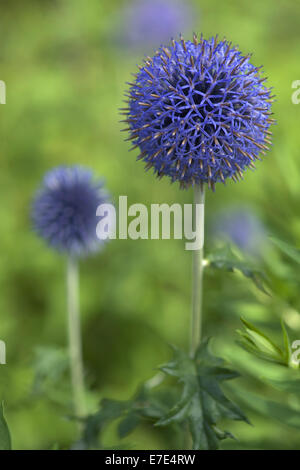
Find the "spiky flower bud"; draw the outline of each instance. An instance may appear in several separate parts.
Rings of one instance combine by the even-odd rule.
[[[68,167],[60,166],[47,173],[44,179],[42,187],[37,193],[33,203],[32,214],[33,223],[36,231],[43,238],[54,248],[61,252],[65,252],[73,256],[83,256],[100,248],[104,241],[98,239],[96,235],[96,227],[99,220],[96,216],[97,207],[101,204],[107,202],[109,196],[103,191],[103,182],[94,180],[92,171],[88,169],[78,166],[74,166]]]
[[[217,37],[205,40],[194,35],[193,42],[183,40],[173,41],[169,47],[161,47],[153,57],[148,57],[136,76],[135,82],[130,84],[129,107],[124,109],[133,143],[133,148],[139,147],[141,152],[138,158],[144,160],[147,169],[152,167],[158,176],[168,175],[172,181],[179,181],[182,188],[205,183],[213,189],[216,182],[224,182],[228,177],[237,181],[248,167],[255,168],[254,161],[269,148],[271,132],[269,130],[272,121],[270,89],[264,86],[265,78],[260,76],[260,69],[251,64],[248,56],[243,56],[238,50],[225,40],[218,42]]]

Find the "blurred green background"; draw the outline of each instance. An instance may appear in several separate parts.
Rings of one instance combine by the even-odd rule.
[[[45,172],[56,165],[78,163],[89,166],[104,179],[116,203],[119,195],[128,195],[128,203],[192,202],[192,191],[181,191],[166,179],[158,181],[135,160],[138,152],[130,152],[121,130],[119,111],[128,80],[143,56],[143,51],[127,47],[120,38],[120,28],[125,28],[123,10],[131,1],[111,0],[32,0],[26,1],[0,2],[0,77],[7,85],[7,105],[0,105],[0,189],[1,210],[0,227],[0,338],[7,344],[7,365],[0,365],[0,397],[4,400],[15,449],[50,449],[57,442],[60,448],[68,448],[75,437],[76,429],[68,417],[71,413],[71,397],[66,378],[55,365],[61,359],[66,342],[65,260],[45,246],[32,231],[30,221],[31,199]],[[84,357],[90,391],[89,406],[92,412],[102,397],[127,399],[139,383],[151,377],[156,367],[170,357],[169,342],[186,348],[188,342],[191,288],[191,253],[184,250],[184,242],[176,240],[145,241],[117,240],[109,243],[103,252],[81,263],[81,298]],[[291,103],[292,81],[299,79],[300,43],[299,39],[300,3],[290,0],[217,1],[189,0],[194,12],[195,30],[207,37],[218,33],[238,45],[244,53],[253,52],[252,63],[264,66],[269,86],[273,86],[277,99],[273,109],[278,122],[274,129],[274,146],[255,172],[247,171],[244,182],[218,187],[216,193],[207,193],[207,249],[213,248],[209,228],[219,214],[238,202],[251,208],[265,225],[268,233],[274,233],[300,246],[300,194],[299,127],[300,107]],[[299,408],[297,397],[271,391],[259,381],[262,365],[237,348],[235,331],[239,326],[239,315],[271,329],[275,337],[278,333],[278,319],[283,315],[295,338],[300,338],[300,316],[298,312],[297,278],[290,288],[286,281],[290,270],[271,249],[260,262],[272,273],[280,300],[263,295],[250,283],[236,275],[212,271],[207,273],[204,286],[205,334],[215,337],[213,350],[228,357],[245,375],[246,386],[262,394]],[[274,419],[272,413],[261,415],[249,410],[253,427],[236,423],[233,428],[240,441],[223,443],[224,448],[299,448],[300,431]],[[167,433],[145,426],[132,436],[131,443],[136,449],[164,449],[176,445]],[[106,437],[108,445],[115,441],[109,430]],[[185,36],[191,37],[192,29]]]

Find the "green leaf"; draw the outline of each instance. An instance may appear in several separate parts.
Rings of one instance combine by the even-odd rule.
[[[288,393],[292,393],[299,394],[300,392],[300,380],[278,380],[267,378],[263,378],[264,381],[278,390]]]
[[[276,359],[282,359],[282,352],[280,348],[276,346],[276,344],[266,335],[256,327],[245,320],[245,319],[241,318],[241,320],[244,325],[246,329],[246,333],[252,341],[256,347],[264,353],[269,354]]]
[[[188,415],[191,402],[195,392],[194,388],[194,384],[188,382],[184,384],[182,396],[180,400],[174,407],[169,410],[167,414],[158,421],[156,423],[157,426],[165,426],[174,423],[179,423],[183,421]]]
[[[300,415],[299,410],[292,408],[287,405],[262,398],[259,395],[251,393],[243,389],[238,392],[238,394],[236,389],[234,393],[242,402],[253,410],[261,415],[265,416],[269,419],[273,419],[285,424],[291,427],[295,428],[300,429]]]
[[[270,295],[265,287],[266,277],[264,273],[250,264],[246,261],[240,258],[234,253],[229,245],[223,247],[208,255],[207,260],[209,261],[209,265],[214,268],[225,270],[229,272],[239,271],[243,276],[251,280],[258,289],[268,295]]]
[[[4,415],[3,408],[3,404],[4,403],[0,404],[0,450],[11,450],[11,439],[9,429],[6,421]]]
[[[290,365],[291,365],[292,361],[292,351],[289,336],[283,320],[281,320],[281,326],[283,334],[284,349],[285,359],[287,364]]]
[[[173,424],[185,426],[188,425],[193,441],[193,450],[212,449],[218,449],[220,440],[233,436],[226,431],[220,431],[216,425],[221,419],[226,418],[248,422],[246,417],[237,405],[230,401],[224,394],[220,386],[221,382],[238,377],[239,374],[224,366],[224,361],[212,355],[209,350],[208,346],[209,340],[205,340],[200,346],[197,351],[194,358],[192,358],[184,352],[175,349],[173,359],[161,368],[167,375],[175,376],[182,385],[182,393],[180,398],[156,424],[159,426],[165,426]]]
[[[121,439],[132,433],[139,424],[146,420],[153,422],[160,419],[166,411],[166,407],[158,395],[142,385],[132,399],[121,401],[107,399],[103,399],[100,404],[100,409],[94,414],[89,416],[83,421],[84,425],[83,435],[81,440],[81,444],[85,449],[98,448],[104,448],[102,440],[102,435],[105,428],[110,424],[116,421],[120,421],[118,425],[118,435]]]
[[[35,349],[34,359],[32,362],[32,366],[34,373],[34,377],[31,391],[35,398],[38,396],[47,396],[47,399],[57,403],[65,405],[69,401],[70,393],[69,376],[68,378],[69,368],[69,359],[67,351],[61,348],[43,346]]]
[[[102,447],[101,441],[99,441],[99,435],[101,438],[101,433],[104,427],[115,420],[122,417],[126,411],[130,406],[130,401],[119,401],[115,400],[103,399],[101,402],[99,411],[94,414],[87,417],[84,421],[84,428],[82,440],[86,448],[98,448],[99,444]]]
[[[245,328],[245,331],[236,330],[240,337],[238,344],[250,353],[253,354],[262,359],[282,365],[290,366],[291,362],[291,350],[290,343],[286,329],[283,322],[281,322],[283,334],[284,351],[279,347],[265,334],[256,327],[245,320],[242,317],[241,320]]]
[[[300,250],[299,250],[287,243],[275,237],[270,237],[271,241],[286,255],[292,259],[296,262],[300,264]]]
[[[140,424],[141,420],[141,418],[137,412],[133,411],[134,412],[129,412],[125,417],[120,423],[118,427],[118,434],[121,439],[125,437],[135,430],[136,427]]]

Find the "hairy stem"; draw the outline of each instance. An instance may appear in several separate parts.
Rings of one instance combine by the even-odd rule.
[[[192,287],[192,315],[191,322],[190,345],[190,353],[193,357],[201,341],[202,325],[202,294],[203,272],[203,245],[201,248],[193,251],[193,264]],[[204,188],[197,184],[194,189],[194,220],[198,221],[198,226],[194,227],[196,231],[201,234],[201,239],[204,240],[204,203],[205,197]],[[203,215],[200,219],[200,223],[195,216],[197,205],[202,205]]]
[[[82,347],[80,321],[79,296],[79,277],[77,260],[73,257],[69,256],[67,264],[67,296],[68,318],[69,353],[70,361],[71,377],[73,393],[74,410],[77,417],[82,417],[86,414],[85,401],[84,378],[82,354]]]

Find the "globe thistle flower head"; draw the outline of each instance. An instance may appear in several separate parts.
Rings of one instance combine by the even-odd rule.
[[[243,177],[243,173],[248,167],[255,168],[254,162],[269,149],[271,133],[269,127],[274,121],[271,117],[271,90],[264,85],[265,78],[260,76],[260,69],[250,63],[250,56],[243,56],[238,50],[225,40],[218,42],[217,37],[205,40],[194,35],[193,41],[186,41],[182,38],[178,41],[173,40],[169,47],[161,47],[153,57],[148,57],[138,73],[135,82],[130,84],[128,107],[123,109],[131,133],[129,140],[133,140],[133,148],[139,147],[141,153],[138,158],[146,162],[146,170],[152,167],[159,178],[165,175],[170,177],[172,182],[179,181],[181,187],[185,188],[191,185],[207,183],[208,187],[214,189],[215,183],[222,182],[229,178],[236,181]]]
[[[128,5],[122,14],[123,20],[123,43],[127,44],[130,48],[139,49],[143,48],[146,49],[156,47],[167,41],[179,31],[184,31],[190,29],[192,24],[193,13],[190,5],[187,5],[184,0],[136,0]]]
[[[96,216],[96,210],[99,205],[108,201],[108,195],[103,191],[103,182],[94,180],[92,171],[79,166],[60,166],[48,172],[45,177],[42,186],[38,191],[33,202],[32,217],[35,231],[55,249],[73,256],[79,257],[98,250],[103,244],[104,240],[99,240],[96,235],[96,227],[99,220]]]

